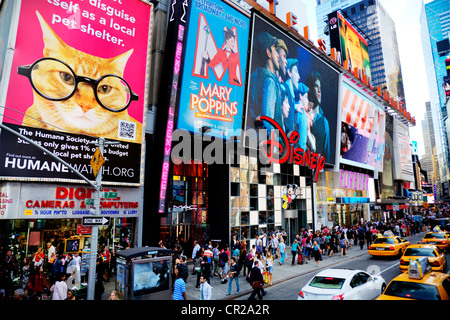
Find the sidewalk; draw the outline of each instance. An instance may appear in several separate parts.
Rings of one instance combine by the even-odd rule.
[[[320,270],[332,267],[343,262],[358,258],[364,255],[368,254],[367,245],[361,250],[358,244],[347,251],[347,257],[341,257],[341,252],[335,253],[333,257],[323,256],[323,260],[319,264],[319,268],[315,267],[315,262],[313,258],[309,260],[307,264],[291,266],[292,257],[289,246],[286,249],[288,253],[284,265],[278,265],[279,258],[274,261],[273,279],[272,283],[275,285],[297,277],[318,272]],[[222,285],[219,277],[215,276],[211,276],[212,296],[212,300],[232,300],[239,297],[251,295],[252,290],[250,286],[243,275],[243,270],[239,277],[240,287],[240,291],[239,295],[235,295],[236,287],[235,283],[232,284],[231,296],[227,296],[228,288],[228,283]],[[189,275],[186,285],[186,292],[187,300],[200,300],[200,293],[198,288],[195,288],[196,282],[196,275],[192,275],[193,262],[189,259],[188,263]],[[102,296],[102,300],[107,300],[111,291],[115,289],[115,275],[110,282],[104,285],[105,291]],[[425,234],[424,231],[415,235]],[[412,237],[405,237],[406,240]]]

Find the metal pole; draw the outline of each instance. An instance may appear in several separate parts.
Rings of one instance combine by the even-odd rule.
[[[97,252],[98,242],[98,225],[91,226],[91,236],[90,255],[89,268],[88,285],[87,300],[94,300],[95,295],[96,273]],[[97,174],[96,179],[95,186],[96,184],[94,199],[94,205],[95,211],[94,215],[99,216],[100,214],[100,196],[102,176],[102,169],[101,167]],[[105,141],[103,137],[98,138],[98,146],[101,154],[103,155],[104,149],[104,145]],[[98,279],[98,281],[102,281],[102,279]]]

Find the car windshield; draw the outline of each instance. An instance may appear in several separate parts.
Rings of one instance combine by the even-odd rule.
[[[424,237],[424,239],[431,239],[436,238],[441,239],[445,238],[445,234],[443,233],[435,233],[431,234],[426,234]]]
[[[325,289],[341,289],[345,281],[345,279],[332,277],[324,277],[316,276],[314,278],[309,285],[313,287]]]
[[[435,252],[432,248],[407,248],[407,249],[404,254],[406,256],[418,256],[435,257],[437,256]]]
[[[436,286],[429,285],[420,283],[407,282],[399,281],[393,281],[386,289],[384,293],[386,295],[399,297],[411,299],[426,300],[440,300],[439,292]]]
[[[395,240],[392,238],[377,238],[374,242],[374,244],[395,244]]]

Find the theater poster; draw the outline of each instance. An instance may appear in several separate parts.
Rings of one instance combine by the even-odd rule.
[[[209,134],[227,139],[242,127],[243,107],[245,87],[244,89],[247,61],[247,54],[249,27],[249,18],[224,2],[217,0],[192,1],[190,11],[188,32],[186,45],[183,74],[177,122],[177,128],[187,130],[193,133],[199,133],[202,127],[207,127],[211,130]]]

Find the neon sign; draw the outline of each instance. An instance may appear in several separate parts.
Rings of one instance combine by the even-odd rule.
[[[185,28],[183,25],[178,25],[178,41],[176,47],[174,65],[172,87],[166,130],[165,144],[164,149],[164,158],[163,162],[160,186],[160,196],[158,213],[165,213],[165,203],[167,192],[169,175],[170,165],[170,157],[172,146],[172,135],[174,128],[174,113],[178,88],[178,80],[180,71],[183,47],[184,32]]]
[[[312,170],[315,170],[315,182],[317,182],[319,172],[325,167],[326,158],[320,154],[316,153],[311,153],[309,149],[305,150],[299,147],[294,148],[293,146],[299,141],[300,137],[299,132],[294,131],[289,134],[289,138],[279,124],[274,120],[266,116],[260,116],[259,120],[268,122],[278,131],[282,142],[275,138],[275,132],[272,130],[271,139],[264,141],[261,144],[262,150],[265,155],[270,161],[272,163],[282,164],[287,162],[303,166],[306,166]]]

